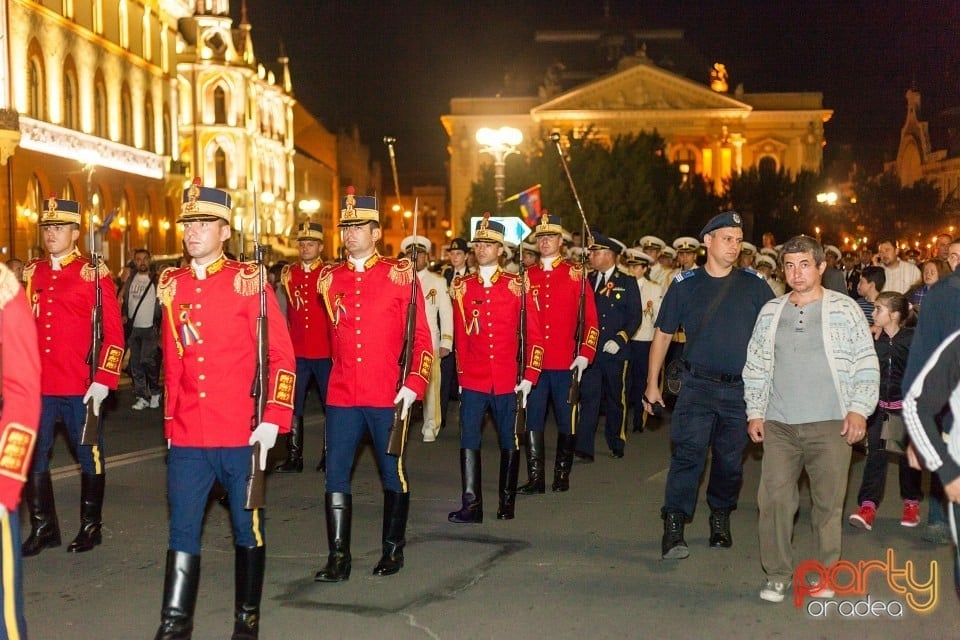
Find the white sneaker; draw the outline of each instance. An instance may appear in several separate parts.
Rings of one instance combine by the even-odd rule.
[[[778,603],[782,602],[789,587],[788,583],[776,581],[766,580],[761,588],[759,595],[761,599],[769,602]]]
[[[156,394],[151,396],[149,403],[149,408],[156,409],[160,407],[160,398],[161,398],[160,394]]]
[[[135,404],[131,408],[138,411],[146,408],[150,405],[149,401],[143,398],[138,398]]]

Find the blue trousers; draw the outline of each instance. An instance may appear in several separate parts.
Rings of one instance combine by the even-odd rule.
[[[456,399],[457,395],[458,379],[456,369],[456,359],[454,353],[452,352],[440,360],[441,373],[440,394],[440,399],[441,407],[439,424],[444,425],[449,424],[447,421],[447,412],[450,399]]]
[[[56,422],[62,417],[70,441],[77,454],[82,473],[92,475],[104,474],[104,460],[102,455],[103,439],[103,431],[101,427],[98,445],[80,445],[80,439],[86,412],[81,396],[53,396],[43,395],[41,399],[41,416],[37,443],[33,455],[31,471],[35,473],[50,471],[50,457],[54,442]]]
[[[215,480],[219,481],[228,494],[235,545],[248,548],[264,546],[263,514],[261,509],[249,510],[244,509],[246,481],[249,470],[252,448],[248,446],[220,448],[179,447],[173,445],[168,453],[168,499],[170,514],[169,549],[200,556],[202,525],[209,494]]]
[[[501,449],[518,450],[518,445],[514,425],[516,414],[515,393],[500,394],[486,393],[462,389],[460,406],[461,448],[466,449],[481,449],[481,434],[484,415],[489,407],[498,433],[498,442]]]
[[[311,379],[316,380],[322,406],[326,408],[326,403],[328,383],[332,365],[332,358],[306,358],[296,357],[296,373],[294,407],[294,415],[300,417],[304,415],[304,406]]]
[[[527,410],[527,431],[544,432],[548,404],[552,404],[559,434],[576,434],[577,412],[577,405],[571,406],[567,401],[572,376],[572,372],[568,370],[543,370],[540,375],[538,383],[532,390],[528,397]]]
[[[581,423],[577,435],[576,451],[593,456],[595,451],[594,441],[599,422],[601,402],[605,412],[605,437],[608,448],[612,451],[622,451],[625,445],[626,433],[626,399],[625,390],[628,361],[619,359],[598,359],[584,372],[581,382]]]
[[[392,456],[385,453],[393,414],[393,408],[349,407],[328,406],[327,411],[327,454],[326,493],[351,493],[351,473],[357,450],[364,433],[369,432],[372,438],[384,490],[397,493],[405,493],[409,491],[404,467],[403,456]]]
[[[27,628],[24,613],[21,561],[21,548],[19,518],[17,509],[0,517],[0,601],[2,605],[0,612],[0,640],[27,639]]]
[[[736,509],[742,483],[744,450],[748,442],[746,426],[746,411],[742,382],[722,383],[696,378],[687,373],[683,377],[681,390],[671,420],[671,438],[673,449],[665,491],[662,513],[680,512],[692,519],[695,510],[699,483],[706,461],[708,448],[712,451],[710,475],[707,488],[707,500],[711,509]]]

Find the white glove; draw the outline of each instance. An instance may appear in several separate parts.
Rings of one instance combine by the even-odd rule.
[[[0,504],[0,517],[4,517],[8,514],[8,510],[6,506],[2,504]]]
[[[525,408],[527,407],[527,402],[528,396],[532,389],[532,383],[528,380],[524,379],[514,387],[514,393],[522,393],[522,407]]]
[[[279,429],[277,424],[265,422],[261,422],[252,433],[248,443],[252,445],[260,443],[259,460],[259,466],[261,471],[265,470],[269,450],[275,445]]]
[[[616,341],[611,339],[606,342],[603,347],[603,352],[613,355],[616,355],[619,351],[621,347]]]
[[[109,392],[109,388],[101,383],[92,382],[82,399],[84,404],[92,400],[92,409],[95,416],[99,416],[99,412],[101,404],[106,398]]]
[[[398,392],[394,399],[394,405],[402,402],[401,413],[401,419],[405,419],[407,416],[410,408],[416,399],[416,393],[411,389],[409,387],[403,386]]]
[[[584,356],[577,356],[573,361],[569,368],[572,372],[575,368],[577,371],[577,379],[579,382],[581,378],[584,371],[589,365],[588,359]]]

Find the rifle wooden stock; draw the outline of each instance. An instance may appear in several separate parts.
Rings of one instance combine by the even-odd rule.
[[[94,254],[92,262],[94,270],[96,286],[96,298],[95,305],[92,311],[91,324],[92,337],[89,357],[90,384],[94,382],[98,368],[103,339],[102,314],[102,291],[99,279],[99,258]],[[80,438],[80,444],[85,446],[98,445],[100,434],[100,418],[94,414],[93,407],[95,400],[91,398],[86,404],[85,418]]]
[[[267,398],[269,374],[268,361],[268,328],[266,312],[265,283],[261,285],[261,307],[260,314],[257,319],[257,358],[256,371],[252,393],[255,411],[250,430],[255,430],[262,423]],[[251,457],[245,492],[245,503],[244,508],[248,510],[259,509],[266,506],[265,493],[264,471],[260,468],[259,460],[260,454],[260,443],[255,443],[252,448]],[[262,277],[262,256],[258,245],[257,251],[258,263]]]
[[[411,299],[408,305],[405,328],[404,346],[401,353],[399,378],[396,387],[398,391],[403,387],[405,381],[411,370],[413,355],[413,349],[416,327],[416,304],[414,296],[418,295],[416,288],[417,277],[415,273],[411,291]],[[398,457],[402,454],[409,420],[409,410],[406,417],[401,417],[403,413],[403,401],[395,403],[392,425],[389,430],[386,454]]]

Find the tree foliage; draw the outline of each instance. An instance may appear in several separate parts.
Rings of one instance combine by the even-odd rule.
[[[696,231],[706,220],[719,211],[719,199],[714,197],[699,175],[685,181],[677,165],[667,160],[662,139],[658,134],[640,133],[617,137],[609,147],[584,138],[572,138],[566,153],[567,163],[588,222],[592,228],[631,244],[646,233],[671,238]],[[551,213],[560,216],[566,228],[573,230],[581,227],[580,217],[574,196],[554,146],[545,145],[526,157],[511,156],[507,161],[505,171],[505,191],[507,196],[517,193],[535,184],[541,184],[541,204]],[[486,167],[472,187],[466,214],[467,218],[496,210],[493,167]],[[516,202],[506,202],[503,208],[502,215],[520,215]]]

